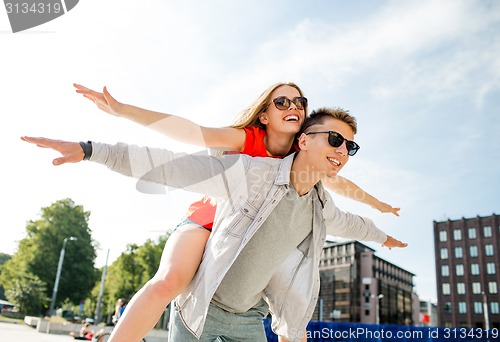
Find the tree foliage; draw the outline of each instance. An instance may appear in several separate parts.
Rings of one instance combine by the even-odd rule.
[[[11,283],[6,292],[7,296],[11,302],[15,303],[19,310],[24,313],[30,315],[40,315],[49,302],[49,298],[46,294],[47,289],[45,283],[40,278],[33,274],[29,273],[23,273],[22,276],[16,279]]]
[[[108,301],[103,301],[103,307],[105,310],[114,309],[116,302],[119,298],[124,298],[128,300],[150,279],[154,276],[159,266],[162,252],[168,237],[161,237],[156,241],[149,239],[141,246],[134,244],[129,244],[125,252],[118,257],[108,269],[105,287],[105,299]]]
[[[97,279],[98,275],[94,267],[94,261],[96,256],[95,245],[91,237],[91,231],[88,226],[89,212],[84,211],[82,206],[77,205],[70,199],[63,199],[41,210],[40,219],[28,222],[26,228],[27,237],[20,241],[18,250],[12,258],[5,263],[0,280],[6,289],[7,299],[14,300],[7,294],[12,294],[16,286],[15,280],[24,278],[26,282],[36,279],[40,280],[41,284],[45,284],[45,295],[50,298],[53,290],[61,249],[65,238],[76,237],[76,241],[67,240],[63,265],[58,290],[56,306],[67,300],[73,303],[77,303],[82,299],[88,297]]]
[[[8,254],[2,253],[0,253],[0,299],[6,299],[5,293],[4,292],[4,288],[1,281],[1,276],[3,265],[6,261],[7,261],[12,257]]]

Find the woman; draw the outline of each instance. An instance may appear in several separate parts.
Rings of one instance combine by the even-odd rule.
[[[75,338],[73,339],[80,340],[92,340],[94,334],[93,330],[90,329],[90,323],[86,322],[85,322],[81,328],[79,333],[77,336],[74,332],[70,332],[70,335]]]
[[[127,306],[126,301],[124,298],[119,298],[117,301],[116,307],[115,308],[115,312],[112,318],[112,321],[114,325],[116,325],[123,314],[126,307]]]
[[[225,151],[234,151],[261,157],[282,157],[296,151],[294,144],[295,138],[307,114],[307,100],[298,86],[293,83],[278,83],[266,89],[256,101],[242,113],[231,127],[217,128],[202,127],[188,120],[175,116],[151,111],[120,103],[111,96],[105,87],[102,94],[75,84],[78,93],[91,100],[103,111],[119,117],[123,117],[151,128],[180,141],[209,148],[220,148]],[[192,279],[200,263],[210,231],[216,207],[211,199],[204,198],[191,206],[185,219],[168,239],[158,271],[130,301],[127,310],[114,330],[110,341],[136,341],[145,336],[158,320],[168,303],[184,290]],[[368,204],[383,212],[391,212],[398,216],[398,209],[379,201],[363,191],[353,183],[341,177],[324,180],[324,184],[335,192]],[[356,199],[354,194],[364,194]]]

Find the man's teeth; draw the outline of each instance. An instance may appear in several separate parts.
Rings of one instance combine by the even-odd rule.
[[[329,161],[334,163],[338,166],[340,166],[341,162],[336,159],[328,157],[327,158]]]
[[[286,117],[285,116],[285,121],[298,121],[299,119],[300,118],[296,115],[291,115]]]

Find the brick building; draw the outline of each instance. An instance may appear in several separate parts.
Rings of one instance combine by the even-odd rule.
[[[500,274],[500,226],[499,217],[494,214],[487,217],[463,218],[459,220],[449,220],[441,222],[434,221],[434,234],[436,261],[436,268],[438,303],[438,325],[448,327],[489,328],[500,328],[500,298],[499,294]]]
[[[321,288],[318,303],[312,319],[323,321],[353,322],[410,325],[414,324],[414,309],[412,304],[413,288],[413,274],[375,255],[373,249],[357,241],[349,241],[345,242],[327,242],[323,250],[320,265]]]

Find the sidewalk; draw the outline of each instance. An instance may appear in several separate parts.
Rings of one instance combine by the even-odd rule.
[[[68,334],[48,334],[39,332],[34,328],[30,327],[23,322],[21,323],[7,323],[0,320],[0,342],[8,341],[19,342],[71,342],[75,340]],[[151,331],[146,337],[147,342],[168,342],[167,332],[165,331]]]
[[[23,323],[19,324],[0,322],[0,331],[1,341],[29,342],[70,342],[74,341],[72,337],[68,335],[46,334],[37,332],[35,329],[29,327]]]

